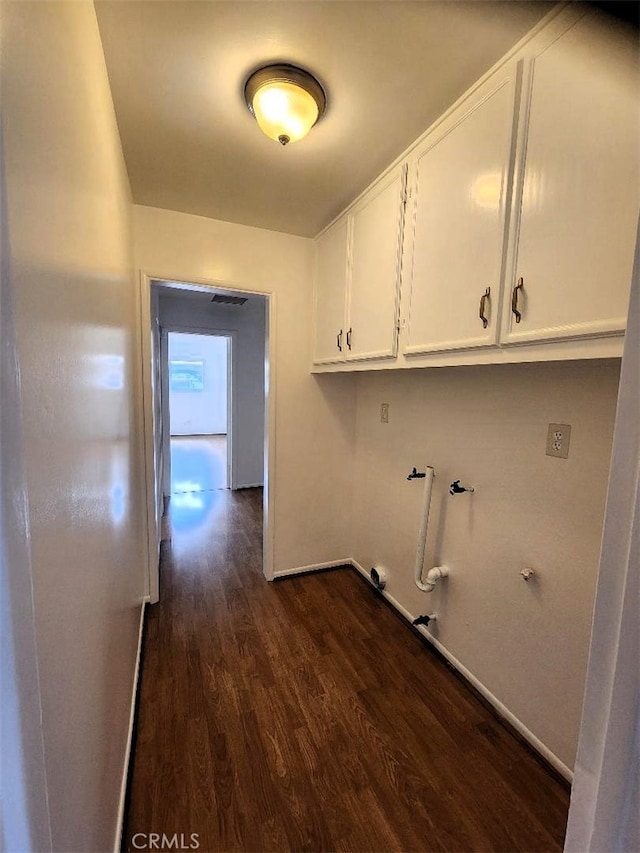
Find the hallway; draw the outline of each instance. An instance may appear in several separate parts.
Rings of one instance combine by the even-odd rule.
[[[192,436],[171,436],[171,495],[208,491],[228,488],[227,475],[227,453],[228,441],[226,435],[194,435]]]
[[[569,799],[567,792],[353,572],[343,569],[266,584],[261,572],[261,489],[205,492],[202,506],[171,506],[171,540],[164,543],[161,570],[161,602],[147,610],[140,702],[125,843],[130,850],[135,833],[198,834],[199,850],[273,851],[300,850],[391,851],[426,850],[561,851]]]

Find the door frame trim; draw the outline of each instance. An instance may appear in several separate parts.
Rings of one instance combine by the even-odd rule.
[[[151,286],[153,281],[176,290],[199,290],[262,296],[266,301],[265,344],[265,404],[264,449],[263,534],[263,573],[267,581],[273,580],[274,573],[275,511],[274,477],[275,469],[275,437],[276,369],[275,337],[276,323],[276,295],[271,291],[262,291],[234,282],[162,274],[156,275],[141,269],[139,273],[138,302],[139,363],[138,378],[140,393],[143,495],[145,500],[147,587],[149,602],[153,604],[159,600],[159,572],[160,520],[156,518],[156,480],[154,401],[152,376],[151,325]]]

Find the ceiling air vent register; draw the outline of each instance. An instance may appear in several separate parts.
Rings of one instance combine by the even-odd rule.
[[[222,294],[216,294],[211,298],[211,303],[230,305],[242,306],[248,301],[248,297],[244,297]]]

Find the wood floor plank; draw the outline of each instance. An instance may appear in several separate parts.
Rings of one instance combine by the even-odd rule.
[[[137,727],[124,846],[131,851],[135,833],[197,834],[201,851],[522,851],[561,851],[568,807],[568,792],[518,740],[351,570],[343,569],[266,584],[262,574],[262,493],[251,489],[235,493],[222,490],[203,503],[202,518],[188,518],[184,506],[171,507],[170,539],[162,543],[161,602],[148,609]]]

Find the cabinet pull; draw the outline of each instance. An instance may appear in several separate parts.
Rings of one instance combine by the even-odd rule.
[[[337,336],[337,347],[340,352],[342,352],[342,342],[343,330],[341,329]]]
[[[346,336],[346,340],[348,349],[351,350],[351,342],[352,328],[351,328],[347,331]]]
[[[479,316],[482,322],[483,328],[487,328],[488,324],[488,320],[485,314],[485,309],[487,300],[490,299],[490,287],[487,287],[484,293],[480,298],[479,311]]]
[[[523,279],[521,276],[513,289],[512,296],[511,310],[515,317],[515,322],[520,323],[522,318],[522,314],[518,309],[518,291],[523,290],[524,284]]]

